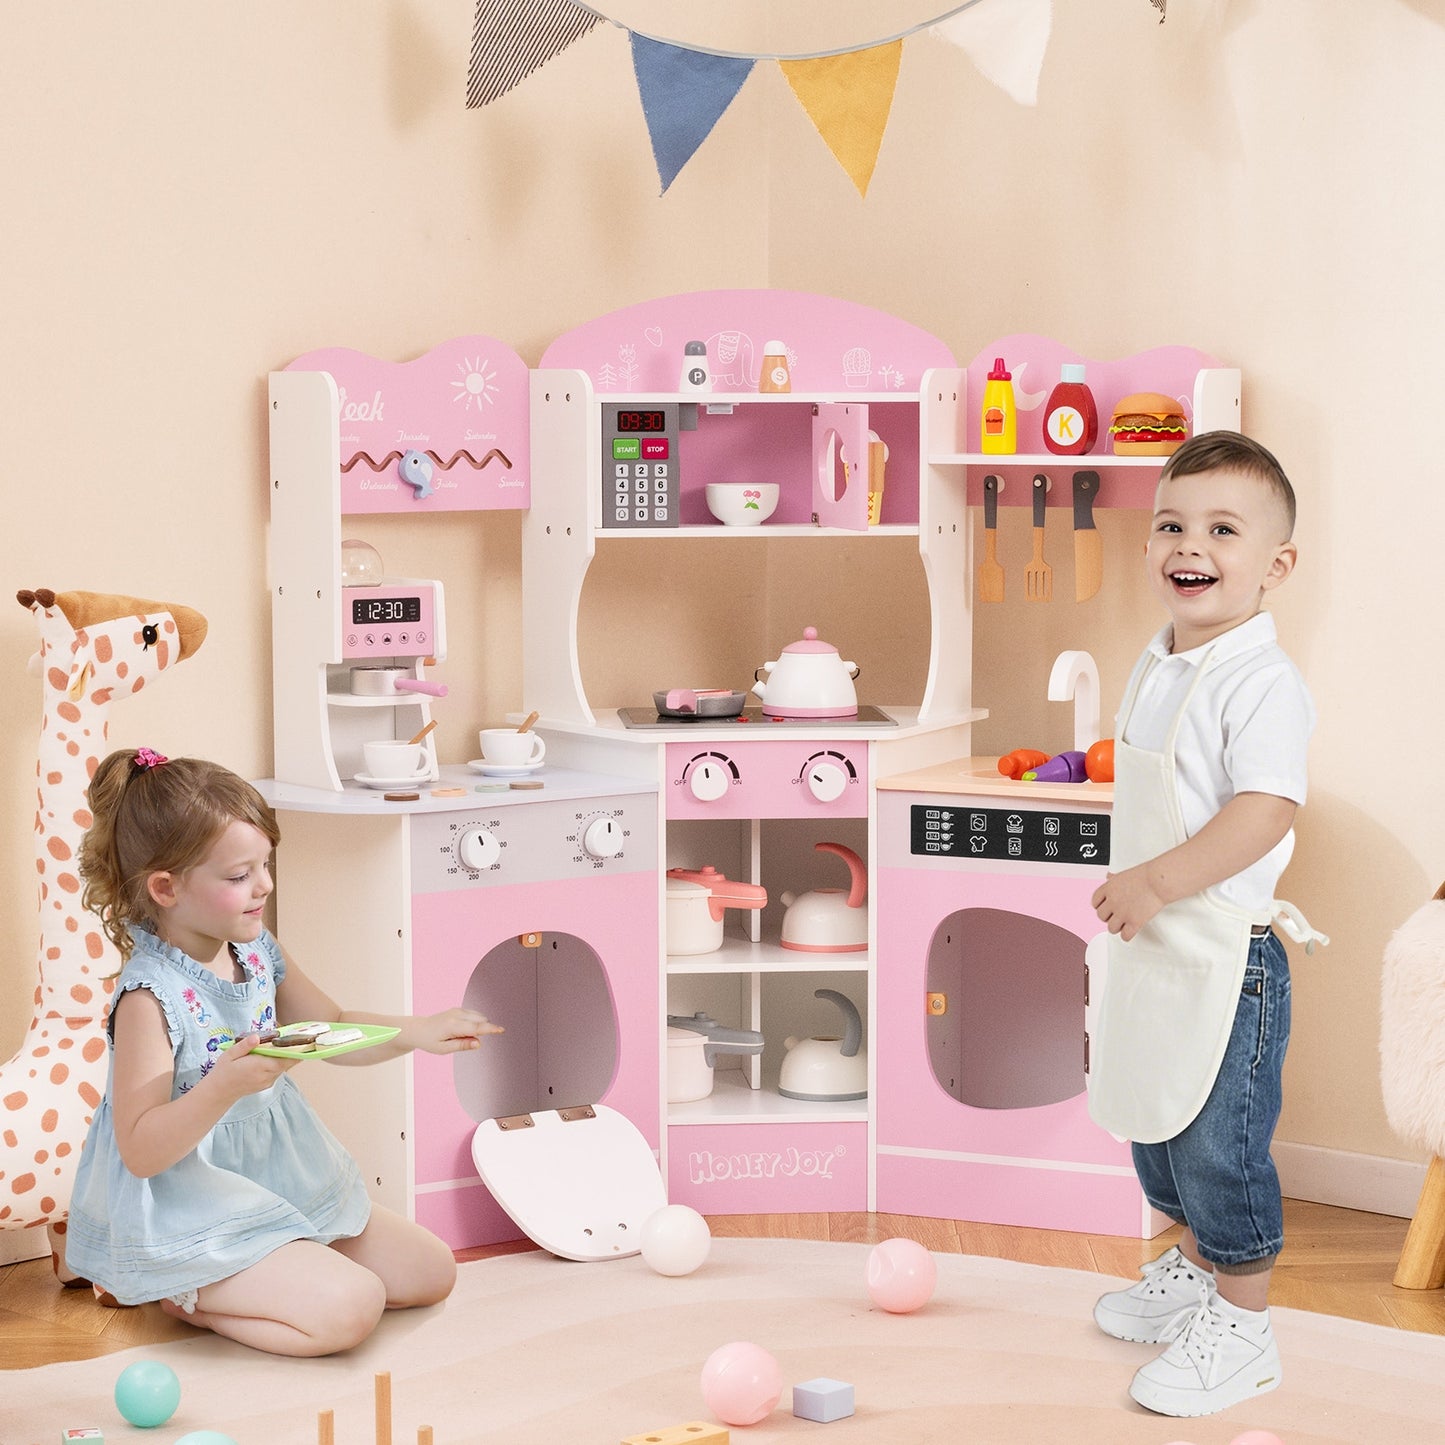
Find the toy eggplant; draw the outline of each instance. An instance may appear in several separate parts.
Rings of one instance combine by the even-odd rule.
[[[1050,781],[1076,783],[1086,781],[1085,752],[1070,750],[1058,754],[1041,764],[1024,772],[1022,776],[1022,781]]]

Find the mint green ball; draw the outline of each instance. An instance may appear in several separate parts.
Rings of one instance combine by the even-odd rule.
[[[114,1392],[116,1407],[127,1422],[142,1429],[161,1426],[173,1416],[180,1402],[181,1389],[178,1377],[169,1366],[154,1360],[139,1360],[127,1366],[118,1377]]]

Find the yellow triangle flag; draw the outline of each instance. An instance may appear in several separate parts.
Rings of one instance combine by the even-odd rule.
[[[778,62],[797,98],[834,155],[862,195],[866,195],[890,111],[902,53],[902,40],[864,50],[813,59]]]

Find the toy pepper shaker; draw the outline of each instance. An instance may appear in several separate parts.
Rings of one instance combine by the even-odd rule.
[[[707,361],[706,342],[695,340],[686,343],[678,391],[685,393],[711,392],[712,383]]]

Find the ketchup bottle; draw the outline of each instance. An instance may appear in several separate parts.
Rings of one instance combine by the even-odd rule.
[[[1099,423],[1096,405],[1092,394],[1085,382],[1085,367],[1081,364],[1063,364],[1060,369],[1060,379],[1051,392],[1046,403],[1044,419],[1044,444],[1051,453],[1063,455],[1076,455],[1090,452],[1097,440]]]

